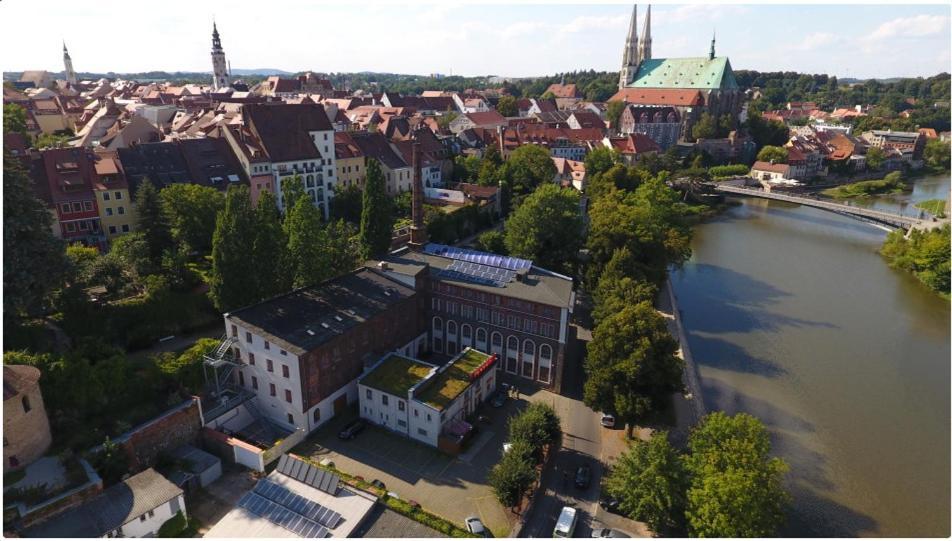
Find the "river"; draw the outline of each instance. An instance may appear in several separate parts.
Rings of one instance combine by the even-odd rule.
[[[950,304],[921,285],[910,275],[889,268],[877,252],[887,232],[868,224],[831,213],[781,202],[747,198],[720,216],[696,227],[692,259],[671,276],[699,374],[707,408],[754,414],[764,421],[771,433],[775,452],[792,466],[786,479],[794,501],[783,534],[790,536],[950,536]],[[949,176],[920,178],[911,194],[879,198],[865,203],[884,208],[927,199],[948,197]]]

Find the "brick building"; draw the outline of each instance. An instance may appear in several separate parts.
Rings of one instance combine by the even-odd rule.
[[[34,155],[31,167],[31,175],[38,197],[46,203],[55,213],[54,235],[69,243],[80,243],[104,250],[106,246],[106,236],[102,227],[96,190],[100,184],[96,169],[97,157],[92,151],[81,148],[64,148],[62,149],[48,149]],[[132,209],[129,205],[121,205],[123,213]]]
[[[641,133],[645,134],[659,145],[663,151],[678,143],[681,131],[681,119],[675,107],[661,107],[639,106],[629,104],[623,110],[619,122],[619,130],[621,134]]]

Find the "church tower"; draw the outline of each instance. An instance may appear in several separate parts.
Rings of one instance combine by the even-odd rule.
[[[651,33],[651,6],[649,5],[648,7],[643,30],[638,46],[638,54],[640,61],[650,60],[652,58],[651,47],[652,42]]]
[[[625,47],[623,53],[623,60],[619,80],[619,90],[624,89],[633,79],[637,71],[640,60],[638,47],[637,26],[637,4],[633,8],[628,34],[626,38]]]
[[[70,55],[69,54],[65,42],[63,44],[63,55],[65,70],[66,80],[71,86],[75,86],[77,82],[76,74],[73,67]]]
[[[218,90],[228,86],[228,75],[226,67],[225,53],[222,48],[219,34],[217,30],[217,26],[213,21],[212,48],[211,53],[213,65],[213,90]]]

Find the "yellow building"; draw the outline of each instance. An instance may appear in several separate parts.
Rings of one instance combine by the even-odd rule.
[[[133,231],[135,214],[130,196],[127,182],[119,166],[117,157],[115,152],[97,152],[96,169],[97,181],[95,185],[96,202],[101,222],[102,229],[110,241],[120,235]]]
[[[337,132],[335,136],[336,168],[337,184],[342,187],[354,185],[363,190],[366,175],[366,160],[363,153],[347,132]]]

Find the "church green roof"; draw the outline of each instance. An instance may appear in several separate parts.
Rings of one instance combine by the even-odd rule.
[[[641,63],[632,83],[627,86],[635,88],[644,88],[725,90],[738,88],[729,60],[725,57],[711,59],[706,57],[695,58],[673,58],[663,59],[659,58],[646,60]]]

